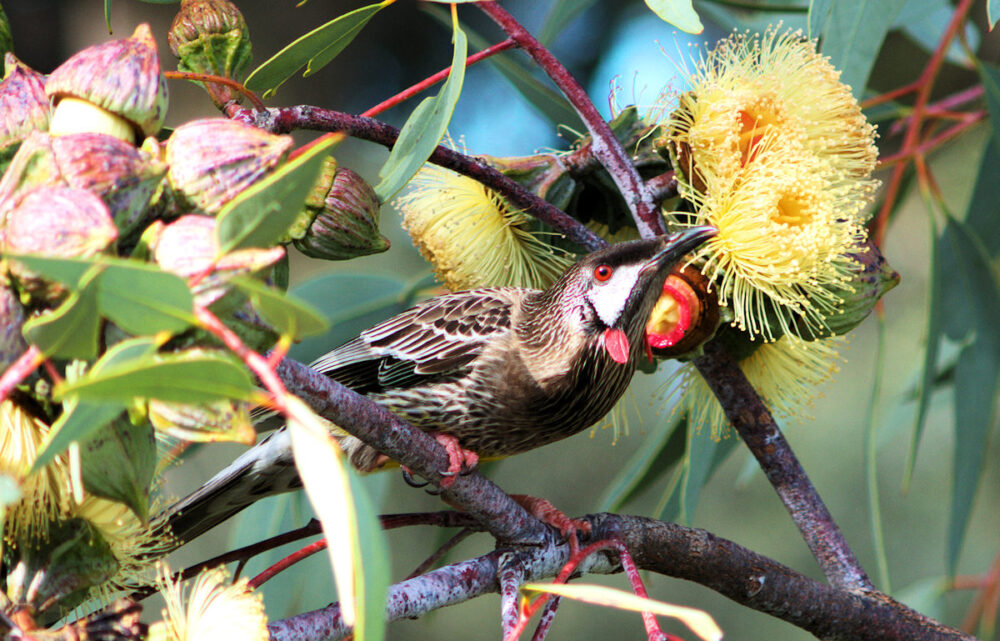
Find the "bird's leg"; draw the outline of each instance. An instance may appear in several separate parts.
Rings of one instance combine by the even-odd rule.
[[[585,535],[590,534],[592,527],[589,521],[582,519],[571,519],[546,499],[522,494],[514,494],[510,496],[537,519],[558,529],[565,539],[569,539],[571,550],[575,552],[579,548],[577,533],[581,532]]]

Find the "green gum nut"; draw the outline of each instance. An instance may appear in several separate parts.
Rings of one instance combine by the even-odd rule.
[[[180,10],[176,15],[168,33],[168,41],[171,51],[179,58],[178,67],[180,71],[208,74],[237,79],[242,75],[252,59],[251,46],[247,25],[242,15],[235,5],[227,0],[182,0]]]
[[[320,178],[306,202],[302,216],[290,232],[295,247],[308,256],[330,260],[342,260],[386,251],[391,244],[379,231],[378,222],[380,203],[372,187],[356,173],[349,169],[337,166],[331,157],[325,164]],[[303,221],[310,221],[303,226]]]
[[[149,26],[141,23],[130,38],[112,41],[89,47],[70,57],[49,76],[44,89],[55,107],[49,131],[57,135],[87,131],[110,133],[130,142],[157,134],[163,125],[168,103],[166,82],[161,70],[156,46]]]
[[[50,113],[49,100],[44,91],[45,77],[22,63],[9,51],[4,58],[6,74],[0,84],[0,173],[5,171],[15,153],[24,139],[33,131],[47,131]]]
[[[272,134],[252,126],[223,118],[191,121],[177,128],[166,142],[165,157],[168,167],[167,177],[176,206],[182,211],[214,215],[244,190],[271,172],[283,160],[294,143],[290,136]]]

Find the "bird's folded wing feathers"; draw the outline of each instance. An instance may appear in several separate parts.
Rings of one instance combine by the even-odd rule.
[[[517,297],[523,295],[523,291],[511,288],[498,288],[464,292],[442,296],[418,305],[367,330],[358,337],[314,362],[313,368],[363,393],[381,388],[411,386],[431,376],[444,376],[460,373],[477,357],[486,341],[510,330],[512,306]]]

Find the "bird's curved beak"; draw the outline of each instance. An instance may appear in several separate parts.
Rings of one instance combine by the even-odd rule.
[[[658,270],[662,267],[676,263],[686,254],[698,247],[704,242],[717,234],[717,229],[709,226],[695,226],[662,237],[665,246],[646,262],[641,271]]]

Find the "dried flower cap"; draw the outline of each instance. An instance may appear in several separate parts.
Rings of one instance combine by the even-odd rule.
[[[195,302],[200,306],[208,306],[221,299],[228,291],[226,281],[230,275],[257,272],[271,266],[281,259],[285,253],[282,247],[263,249],[253,248],[231,252],[221,257],[215,231],[217,221],[214,217],[193,214],[184,216],[164,227],[152,243],[154,259],[162,268],[185,278],[204,275],[209,269],[213,270],[193,287]]]
[[[61,104],[68,98],[76,99],[123,119],[144,138],[155,135],[162,128],[168,104],[166,81],[161,71],[156,45],[148,24],[140,24],[130,38],[111,41],[89,47],[70,57],[49,76],[44,89],[55,105],[51,131],[56,134],[82,131],[75,121],[77,114],[60,115]],[[82,104],[71,100],[66,106],[87,109]]]
[[[426,165],[411,182],[411,190],[397,201],[404,215],[403,223],[421,254],[432,263],[439,279],[452,291],[491,286],[513,286],[543,288],[554,282],[570,263],[565,253],[547,243],[542,234],[531,230],[532,221],[528,215],[514,208],[501,196],[472,179],[433,165]]]
[[[15,198],[33,187],[45,185],[70,187],[87,190],[97,195],[104,201],[124,236],[144,224],[150,200],[160,187],[166,168],[156,157],[110,135],[97,133],[81,133],[55,137],[41,132],[35,132],[25,140],[0,183],[0,200]]]
[[[119,234],[104,203],[90,191],[64,187],[40,187],[23,194],[7,215],[0,246],[6,252],[17,254],[35,254],[57,257],[84,257],[96,255],[110,248]],[[9,268],[23,289],[50,302],[65,292],[63,285],[41,278],[14,260]]]
[[[361,176],[349,169],[338,166],[332,157],[328,157],[316,186],[306,201],[303,214],[309,225],[301,231],[291,230],[295,247],[308,256],[331,260],[343,260],[386,251],[391,244],[379,231],[378,223],[380,204],[373,188]]]
[[[8,52],[5,56],[5,75],[0,85],[0,172],[4,171],[23,139],[33,131],[44,131],[48,129],[50,111],[49,100],[44,91],[44,76],[20,62],[13,54]]]
[[[199,213],[214,214],[244,190],[268,174],[283,160],[294,142],[290,136],[272,134],[253,126],[222,118],[191,121],[177,128],[166,142],[165,157],[168,167],[168,179],[179,207]]]
[[[168,32],[168,42],[172,52],[179,58],[178,69],[182,71],[211,74],[231,78],[239,78],[251,61],[251,45],[247,25],[243,16],[236,6],[227,0],[182,0],[180,9],[174,19]]]
[[[660,297],[656,302],[646,325],[646,340],[653,354],[660,357],[675,358],[690,353],[712,337],[720,323],[720,311],[717,297],[711,281],[692,265],[671,271],[665,282]]]
[[[780,32],[772,28],[762,36],[735,33],[718,44],[698,66],[690,81],[692,90],[680,96],[678,106],[668,122],[664,143],[669,147],[677,169],[686,177],[685,183],[700,192],[705,173],[734,180],[745,166],[752,161],[765,138],[774,138],[773,144],[803,149],[821,159],[826,169],[836,176],[857,180],[866,179],[874,169],[877,156],[874,127],[867,122],[850,88],[839,81],[840,74],[827,59],[816,52],[815,42],[805,39],[800,32]]]
[[[222,567],[204,571],[194,579],[187,596],[180,582],[174,582],[167,567],[162,566],[157,582],[166,605],[162,613],[163,620],[150,625],[148,641],[264,641],[268,640],[267,620],[261,595],[248,587],[246,577],[229,584],[229,573]]]

